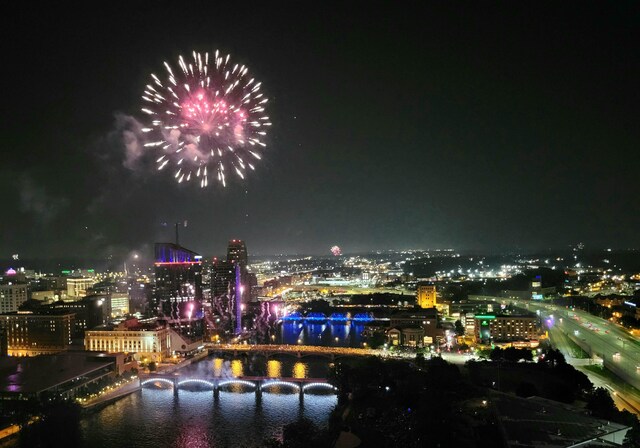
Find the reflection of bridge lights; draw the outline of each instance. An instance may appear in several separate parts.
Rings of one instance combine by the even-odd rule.
[[[276,380],[277,381],[272,381],[266,382],[262,384],[261,389],[263,390],[266,388],[273,386],[284,386],[292,388],[296,390],[298,390],[301,388],[297,384],[289,382]]]
[[[256,384],[252,382],[244,380],[236,379],[232,380],[228,380],[222,381],[218,384],[218,387],[223,387],[229,385],[243,385],[254,388],[256,387]]]

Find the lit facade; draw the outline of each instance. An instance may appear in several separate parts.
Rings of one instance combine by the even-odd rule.
[[[87,295],[87,290],[93,286],[94,282],[93,278],[86,278],[67,278],[67,297],[72,298],[79,298],[83,297]]]
[[[111,317],[116,317],[123,316],[129,314],[129,295],[120,293],[113,293],[110,295],[111,307]]]
[[[156,243],[155,248],[155,289],[154,296],[157,310],[162,311],[165,315],[177,318],[186,316],[189,302],[196,302],[200,304],[202,300],[202,275],[201,256],[194,252],[172,243]]]
[[[159,362],[171,355],[170,332],[169,328],[159,327],[151,329],[132,329],[94,330],[85,332],[85,349],[88,351],[97,351],[134,353],[134,358],[138,361],[150,361]]]
[[[539,329],[539,321],[536,315],[497,315],[490,314],[486,315],[477,315],[474,317],[475,323],[475,338],[477,343],[488,343],[494,341],[498,342],[517,341],[530,341],[538,339]]]
[[[434,285],[419,283],[417,286],[417,304],[422,308],[432,308],[436,307],[436,286]]]
[[[248,258],[246,246],[244,241],[235,239],[229,241],[227,252],[227,262],[238,263],[242,266],[246,267],[248,263]]]
[[[8,313],[17,311],[20,305],[28,299],[28,289],[26,284],[8,282],[7,284],[0,284],[0,313]]]
[[[42,354],[51,354],[66,350],[71,343],[74,321],[74,314],[63,313],[57,314],[34,314],[25,312],[0,315],[0,327],[4,331],[7,343],[7,351],[9,356],[34,356]]]

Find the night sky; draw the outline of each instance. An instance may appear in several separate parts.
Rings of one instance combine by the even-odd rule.
[[[560,248],[581,241],[589,247],[640,247],[640,112],[640,18],[638,2],[522,3],[500,2],[501,7],[447,2],[425,8],[424,2],[208,2],[163,7],[159,1],[133,7],[130,2],[103,2],[81,9],[21,3],[4,12],[0,185],[3,195],[0,225],[0,260],[19,252],[21,258],[102,257],[150,250],[150,243],[173,239],[172,223],[188,220],[180,236],[184,245],[206,255],[223,253],[229,238],[246,239],[250,254],[325,253],[336,243],[347,253],[374,249],[451,248],[485,251]],[[157,172],[146,156],[127,168],[123,132],[145,118],[140,97],[153,72],[162,72],[162,64],[194,50],[230,52],[235,61],[247,64],[271,100],[267,111],[273,122],[264,158],[246,181],[232,179],[226,187],[177,184],[169,172]]]

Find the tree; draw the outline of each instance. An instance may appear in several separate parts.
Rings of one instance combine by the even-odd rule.
[[[380,332],[374,332],[368,339],[368,343],[370,347],[374,349],[378,348],[383,345],[386,341],[386,336],[384,333]]]
[[[613,420],[617,412],[614,402],[606,388],[598,387],[587,397],[587,403],[586,408],[591,412],[593,416],[604,419]]]
[[[563,354],[559,350],[551,348],[545,348],[542,352],[538,362],[542,364],[545,364],[550,367],[555,367],[561,365],[566,365],[566,361]]]
[[[455,327],[455,332],[457,336],[463,336],[465,333],[465,329],[463,325],[462,324],[461,320],[456,320],[454,325]]]
[[[149,371],[153,372],[156,371],[157,367],[156,363],[152,361],[153,362],[150,362],[148,366],[149,370]]]

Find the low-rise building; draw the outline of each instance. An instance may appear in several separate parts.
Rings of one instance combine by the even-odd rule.
[[[67,352],[55,354],[23,358],[0,358],[0,400],[18,400],[41,399],[57,396],[63,398],[73,398],[87,386],[93,383],[98,383],[106,377],[112,377],[121,372],[117,371],[118,361],[122,366],[126,365],[124,355],[112,356],[83,352]]]
[[[395,346],[422,347],[425,345],[425,332],[423,326],[412,325],[407,326],[403,326],[390,328],[387,332],[387,335],[390,345]]]
[[[92,330],[85,332],[85,349],[89,351],[122,352],[132,354],[137,361],[142,362],[150,361],[159,362],[171,355],[171,344],[170,329],[166,326],[160,326],[156,323],[142,324],[135,319],[131,319],[120,324],[116,327]]]
[[[31,356],[56,353],[68,349],[71,342],[74,320],[74,314],[62,311],[55,314],[37,314],[22,311],[14,313],[0,314],[0,328],[4,330],[7,343],[7,353],[11,356]]]

